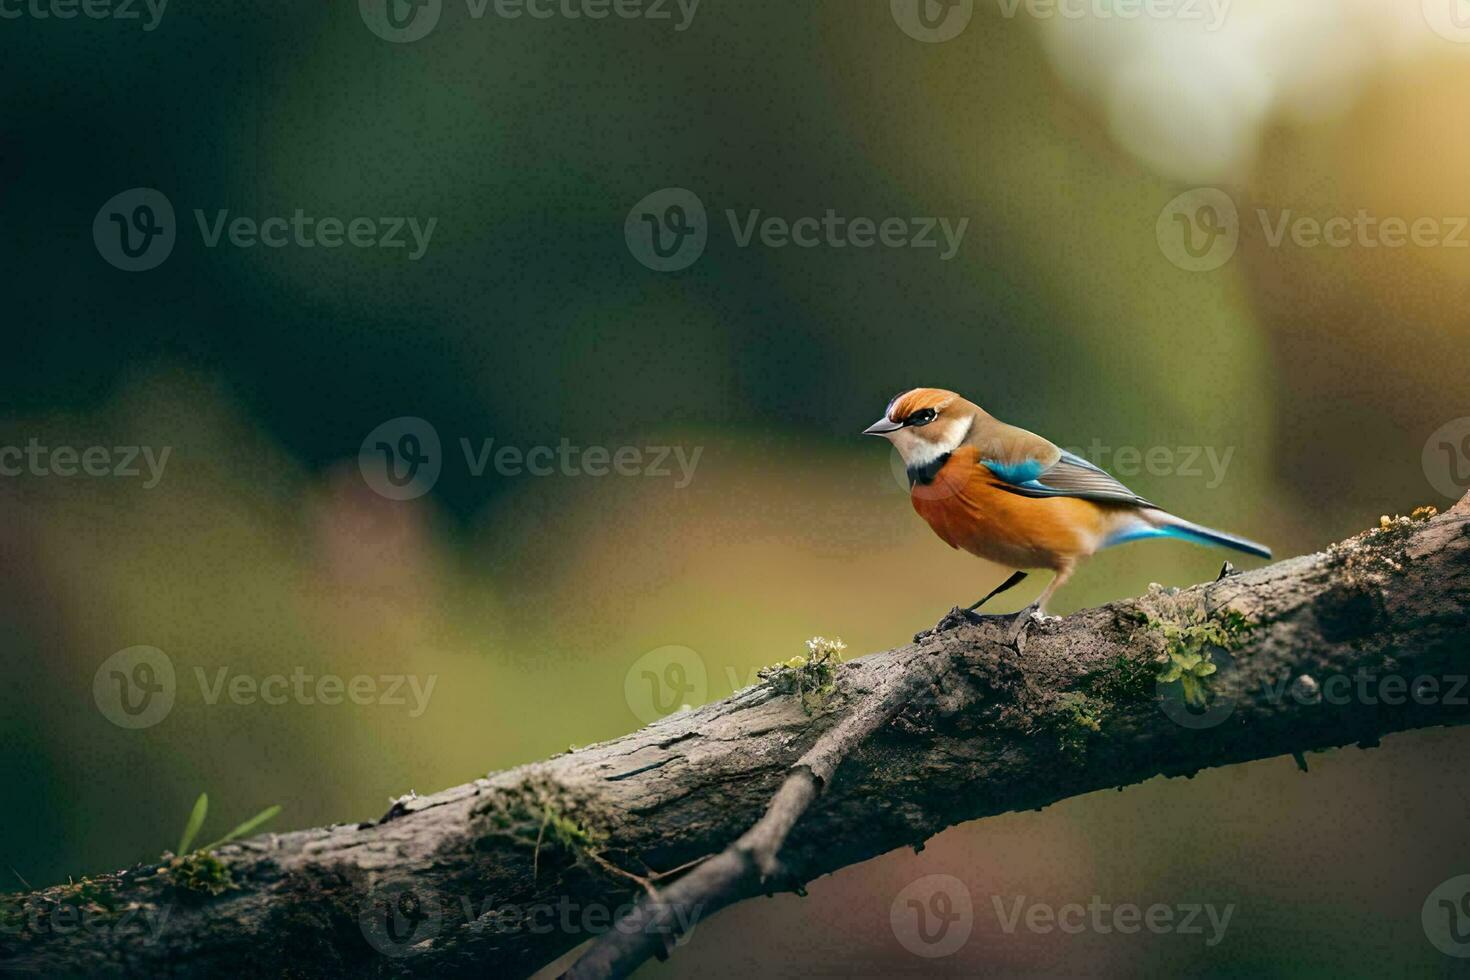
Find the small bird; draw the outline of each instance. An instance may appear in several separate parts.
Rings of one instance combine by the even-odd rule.
[[[1027,430],[1001,422],[954,391],[918,387],[897,395],[888,405],[883,417],[863,432],[890,440],[906,464],[914,509],[947,544],[1017,571],[1002,584],[963,612],[969,614],[1026,578],[1025,569],[1049,569],[1056,575],[1033,605],[1015,615],[1018,630],[1032,618],[1045,618],[1046,603],[1074,572],[1080,561],[1106,547],[1147,538],[1173,538],[1220,546],[1269,559],[1271,552],[1260,544],[1178,518],[1137,495],[1096,465]]]

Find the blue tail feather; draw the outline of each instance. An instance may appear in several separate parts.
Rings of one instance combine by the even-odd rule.
[[[1241,537],[1193,523],[1162,512],[1154,512],[1146,518],[1141,517],[1139,524],[1113,535],[1105,543],[1106,547],[1138,540],[1166,537],[1230,549],[1268,559],[1272,557],[1270,549],[1260,544]]]

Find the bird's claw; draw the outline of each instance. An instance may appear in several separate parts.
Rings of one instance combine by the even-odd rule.
[[[932,628],[915,634],[913,642],[918,642],[936,635],[968,625],[998,624],[1006,628],[1007,641],[1013,645],[1032,623],[1047,624],[1060,621],[1061,617],[1048,616],[1040,612],[1039,608],[1034,604],[1012,614],[980,614],[962,607],[954,607]]]
[[[1015,620],[1008,637],[1009,642],[1014,646],[1024,636],[1027,630],[1032,624],[1045,625],[1060,622],[1063,617],[1048,615],[1041,611],[1038,605],[1034,604],[1015,614]]]
[[[943,632],[955,629],[965,625],[977,625],[991,618],[961,607],[955,606],[932,628],[915,634],[913,642],[918,642]]]

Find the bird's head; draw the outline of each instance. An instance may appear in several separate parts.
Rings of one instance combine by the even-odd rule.
[[[935,388],[917,388],[900,393],[891,400],[882,418],[863,433],[884,437],[894,445],[908,467],[924,466],[957,448],[966,438],[980,409],[954,392]]]

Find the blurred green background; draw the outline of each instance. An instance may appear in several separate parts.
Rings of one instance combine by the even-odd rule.
[[[38,886],[158,857],[203,789],[223,822],[281,803],[276,829],[376,818],[398,794],[432,791],[638,727],[623,681],[640,656],[671,644],[694,651],[718,700],[819,632],[861,654],[894,646],[1005,574],[943,546],[911,511],[887,446],[858,436],[896,390],[951,386],[1005,418],[1101,458],[1138,492],[1190,517],[1303,554],[1424,502],[1445,506],[1470,460],[1436,462],[1434,432],[1469,435],[1470,249],[1274,244],[1256,214],[1453,220],[1470,212],[1470,135],[1463,112],[1470,53],[1412,4],[1235,2],[1218,31],[1181,18],[1036,17],[983,1],[953,40],[928,44],[904,29],[904,0],[704,0],[692,20],[479,18],[448,2],[434,31],[410,44],[375,37],[356,6],[173,3],[158,22],[22,17],[0,21],[0,215],[7,316],[0,445],[171,447],[162,480],[24,474],[0,478],[0,780],[0,873]],[[1470,869],[1463,731],[1430,731],[1314,757],[1309,776],[1283,758],[952,828],[921,854],[895,853],[813,884],[810,896],[747,904],[699,926],[696,940],[646,976],[949,975],[1463,975],[1463,965],[1428,944],[1418,917],[1432,887]],[[991,894],[1064,901],[1236,903],[1226,940],[1208,949],[1196,936],[1005,934],[989,912]],[[724,213],[969,218],[957,256],[926,249],[738,246]],[[263,217],[436,217],[429,250],[205,247],[192,211]],[[459,439],[517,445],[677,446],[701,452],[693,478],[473,475]],[[406,674],[437,680],[425,707],[208,702],[195,677]],[[976,935],[954,957],[927,961],[905,950],[887,924],[890,902],[909,881],[929,873],[955,874],[977,897]],[[1222,554],[1157,543],[1099,556],[1059,596],[1056,612],[1214,576]],[[689,188],[709,210],[709,247],[691,268],[660,274],[635,261],[623,234],[630,207],[661,187]],[[137,644],[160,648],[178,670],[178,698],[165,720],[139,731],[113,725],[93,701],[93,675],[110,654]],[[92,234],[99,207],[134,186],[160,190],[177,213],[177,245],[158,268],[129,274],[103,261]],[[442,439],[443,473],[427,495],[399,502],[373,492],[357,466],[364,436],[401,415],[426,419]],[[1220,268],[1190,272],[1167,233],[1169,202],[1195,187],[1221,188],[1240,210],[1238,249]],[[1118,467],[1120,448],[1170,450],[1169,465]]]

